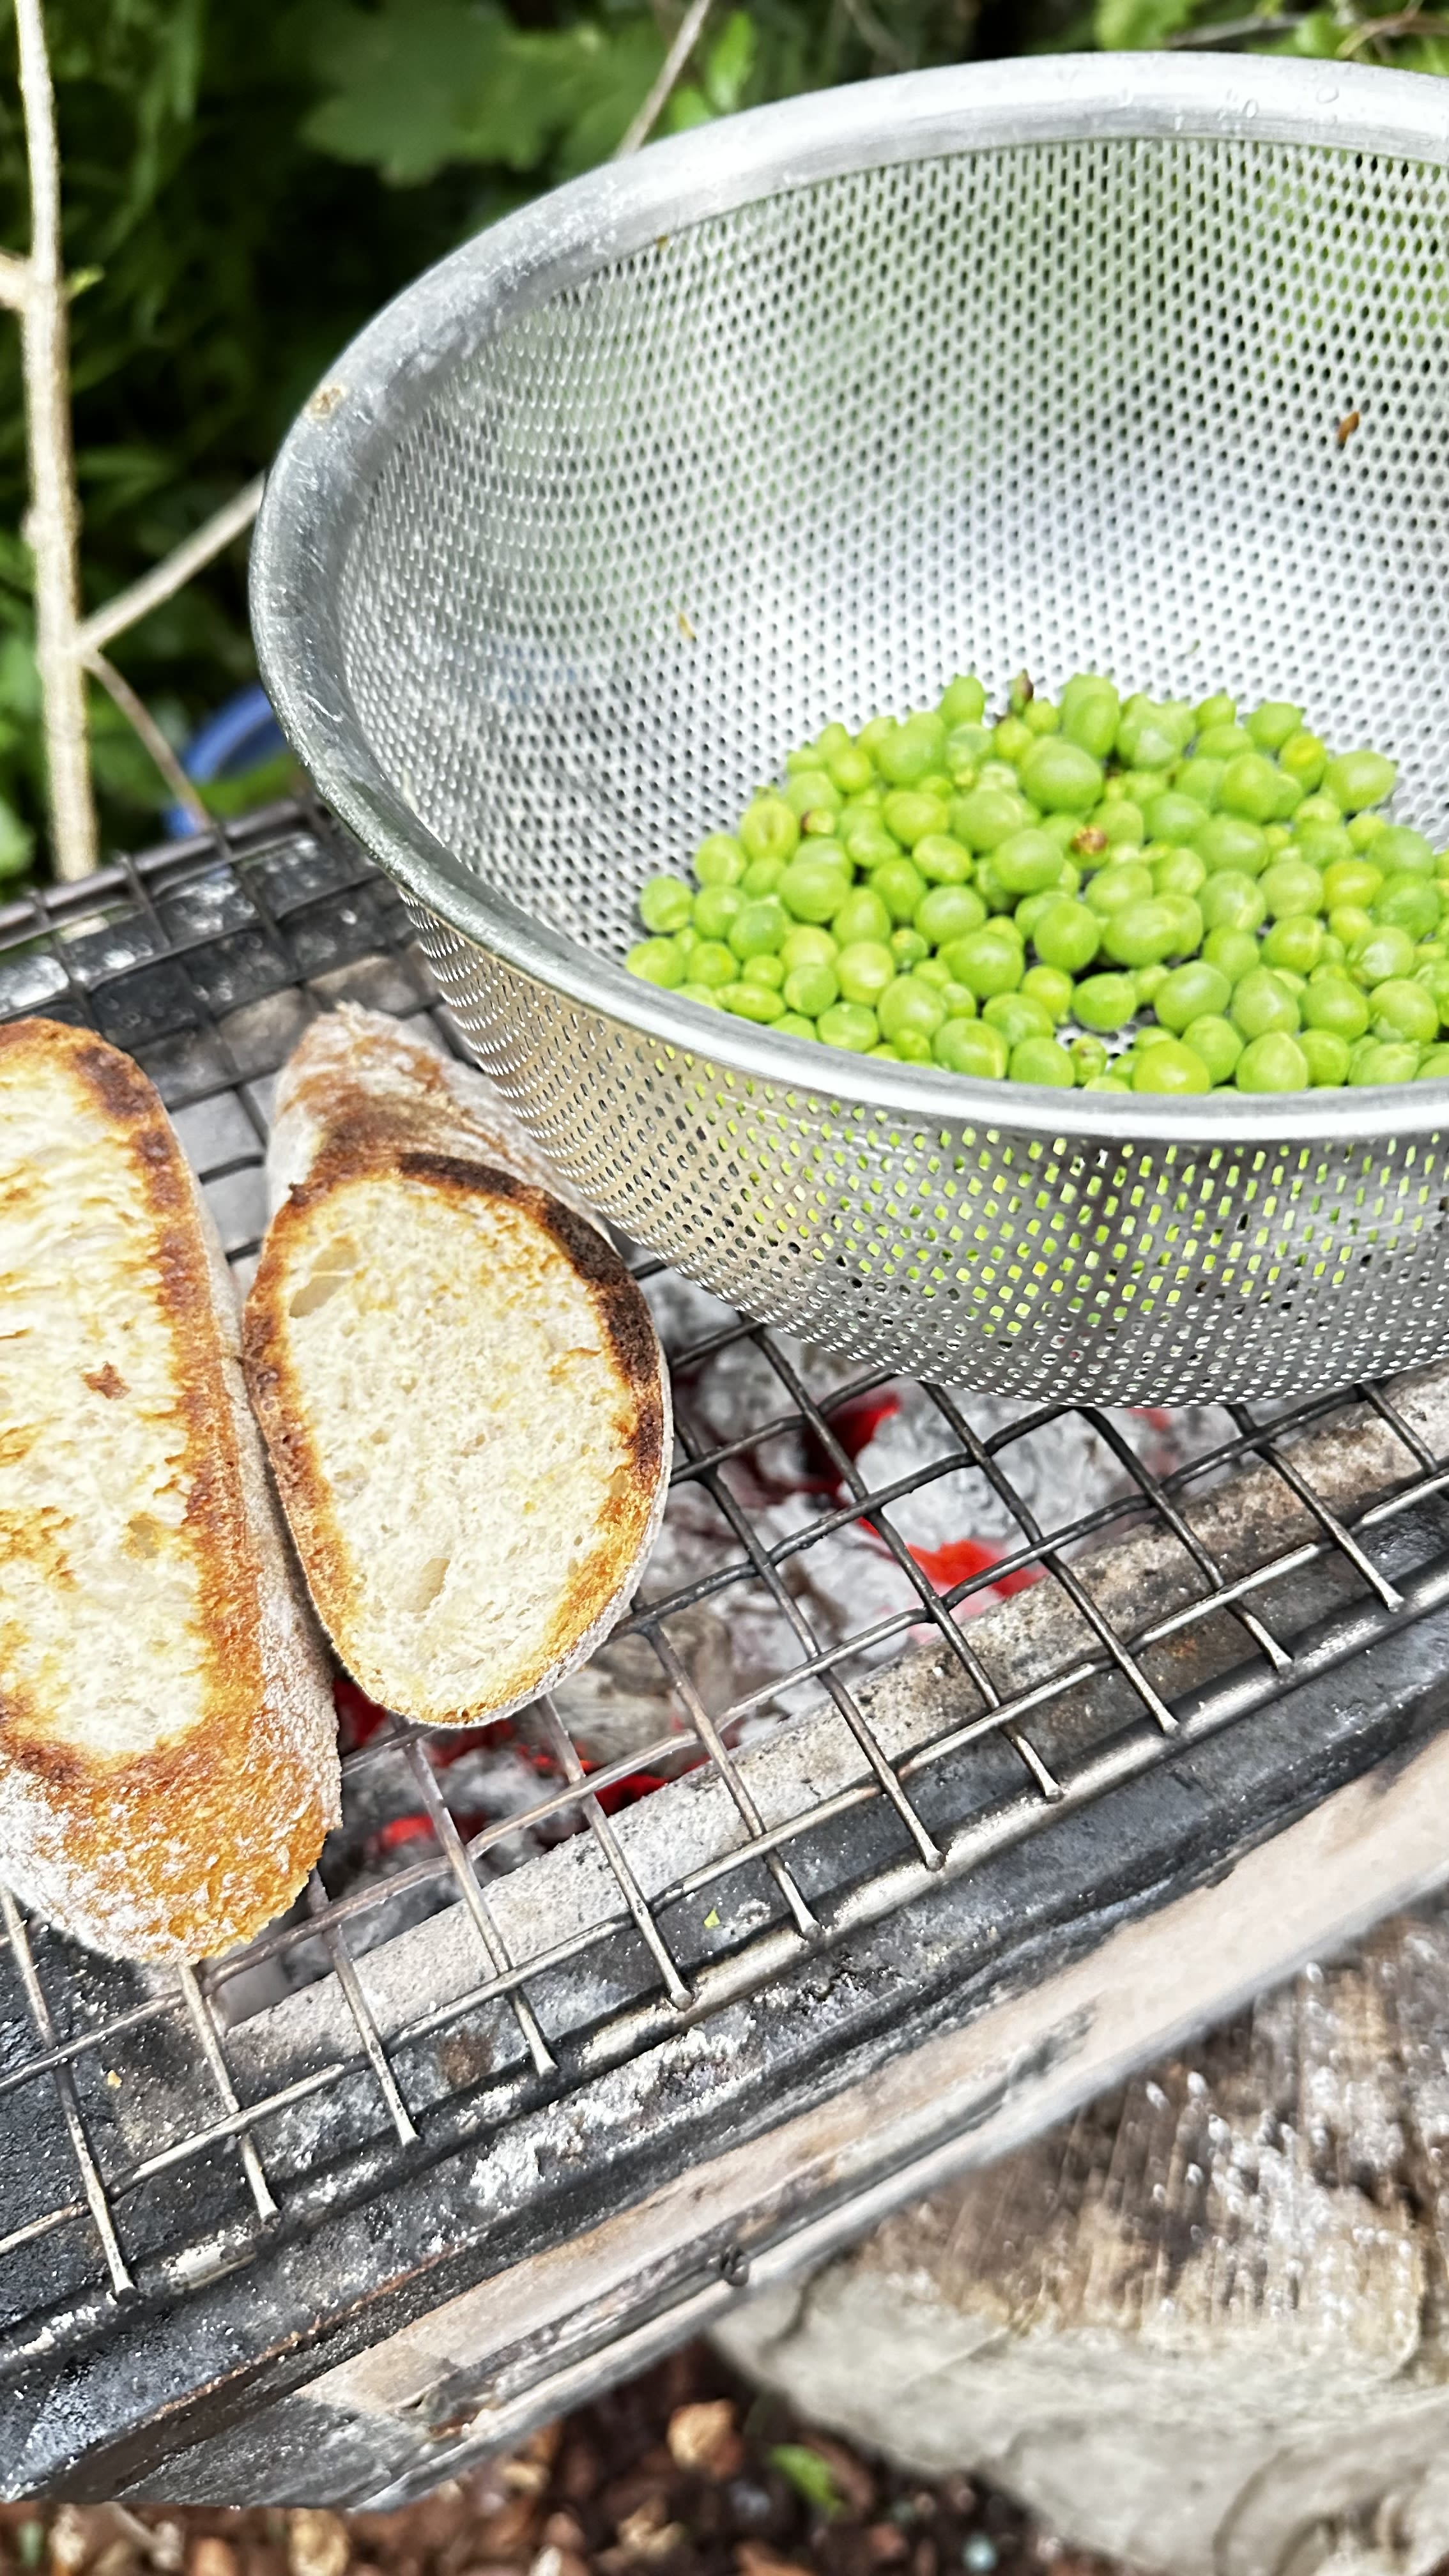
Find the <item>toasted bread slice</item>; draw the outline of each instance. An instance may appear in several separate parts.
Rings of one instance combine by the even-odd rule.
[[[448,1062],[382,1016],[345,1006],[312,1025],[282,1076],[269,1165],[278,1202],[246,1309],[243,1348],[248,1384],[313,1598],[344,1663],[372,1697],[420,1723],[473,1723],[518,1709],[584,1659],[615,1623],[638,1580],[662,1518],[671,1448],[668,1377],[644,1298],[601,1229],[545,1182],[546,1165],[480,1075]]]
[[[297,1894],[339,1809],[335,1722],[324,1651],[291,1563],[241,1379],[235,1299],[210,1220],[155,1090],[131,1059],[84,1031],[35,1019],[0,1027],[0,1878],[77,1939],[112,1955],[174,1962],[214,1953],[263,1926]]]

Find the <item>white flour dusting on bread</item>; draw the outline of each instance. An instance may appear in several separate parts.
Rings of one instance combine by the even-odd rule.
[[[177,1961],[214,1953],[264,1926],[297,1894],[339,1809],[335,1722],[326,1660],[285,1543],[241,1380],[236,1303],[210,1220],[155,1090],[132,1061],[87,1032],[37,1020],[0,1027],[0,1861],[0,1878],[73,1936],[110,1955]]]
[[[443,1060],[389,1019],[347,1005],[313,1024],[280,1079],[269,1168],[276,1208],[245,1314],[247,1381],[314,1600],[345,1664],[371,1696],[421,1723],[468,1723],[509,1713],[564,1676],[608,1634],[637,1585],[661,1521],[672,1449],[667,1373],[644,1298],[598,1224],[567,1200],[528,1139],[480,1076]]]

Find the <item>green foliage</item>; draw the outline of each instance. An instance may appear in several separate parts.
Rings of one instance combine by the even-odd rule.
[[[770,2463],[816,2513],[826,2519],[835,2519],[846,2509],[830,2466],[820,2454],[805,2445],[781,2444],[772,2448],[768,2455]]]

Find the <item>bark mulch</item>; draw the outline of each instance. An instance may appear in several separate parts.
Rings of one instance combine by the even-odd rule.
[[[928,2481],[891,2467],[801,2422],[780,2401],[745,2388],[706,2347],[697,2346],[526,2440],[516,2453],[439,2486],[421,2502],[388,2514],[340,2514],[320,2509],[0,2505],[0,2576],[1041,2576],[1121,2576],[1032,2526],[1008,2501],[960,2474]]]

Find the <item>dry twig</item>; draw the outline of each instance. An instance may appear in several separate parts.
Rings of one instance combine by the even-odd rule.
[[[629,157],[647,141],[676,86],[700,38],[713,0],[692,0],[670,48],[658,76],[616,150],[614,159]]]

